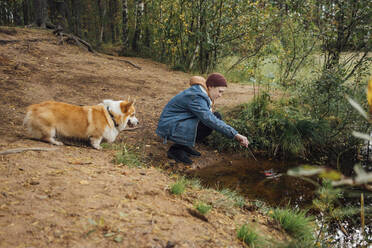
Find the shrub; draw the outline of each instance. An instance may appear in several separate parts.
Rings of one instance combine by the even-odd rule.
[[[268,94],[262,93],[259,97],[255,98],[251,103],[241,105],[234,109],[228,117],[226,121],[234,127],[240,133],[248,137],[251,142],[250,147],[257,151],[261,151],[265,155],[272,157],[305,157],[309,156],[313,148],[322,143],[324,135],[330,128],[327,122],[312,120],[304,114],[294,100],[288,99],[285,101],[272,101]],[[219,134],[214,133],[210,139],[210,144],[216,147],[220,150],[240,150],[244,149],[236,142],[223,137]]]

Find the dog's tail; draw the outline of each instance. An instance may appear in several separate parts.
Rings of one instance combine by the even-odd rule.
[[[28,110],[25,117],[23,121],[23,125],[25,126],[29,126],[28,125],[31,119],[32,111],[30,110]]]
[[[23,126],[26,127],[28,133],[31,134],[32,134],[32,126],[31,128],[32,124],[31,126],[32,120],[31,121],[32,115],[32,111],[28,109],[24,118],[23,122]]]

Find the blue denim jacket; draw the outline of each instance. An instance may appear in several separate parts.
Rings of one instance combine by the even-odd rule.
[[[208,95],[203,91],[199,85],[194,85],[189,88],[179,93],[170,100],[164,108],[159,120],[156,132],[159,136],[164,137],[164,144],[168,139],[178,144],[194,147],[198,123],[200,121],[209,127],[221,133],[230,138],[234,138],[238,132],[233,128],[217,118],[210,110],[211,105],[211,101]]]

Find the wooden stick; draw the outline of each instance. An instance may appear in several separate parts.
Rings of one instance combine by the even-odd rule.
[[[121,61],[127,63],[132,66],[136,68],[137,69],[141,70],[143,69],[139,66],[135,64],[130,61],[123,59],[117,59],[117,61]]]
[[[18,153],[26,151],[50,151],[57,150],[57,148],[51,148],[35,147],[32,147],[28,148],[20,148],[12,149],[1,151],[0,150],[0,155],[4,155]]]
[[[126,128],[122,131],[131,131],[142,128],[143,127],[135,127],[131,128]]]
[[[361,193],[361,200],[360,198],[361,206],[361,232],[362,236],[364,235],[365,225],[365,220],[364,205],[364,195],[365,194]]]
[[[115,58],[116,59],[106,56],[102,56],[101,54],[101,57],[108,58],[106,59],[122,62],[124,62],[134,67],[139,70],[141,70],[143,69],[139,66],[130,61],[125,59],[121,59]]]

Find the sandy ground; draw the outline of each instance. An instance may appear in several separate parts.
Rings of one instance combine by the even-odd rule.
[[[237,226],[247,222],[254,223],[261,232],[277,240],[282,240],[286,238],[270,220],[256,211],[237,209],[232,213],[222,208],[214,208],[208,215],[208,223],[190,215],[194,203],[203,192],[189,189],[182,197],[169,194],[169,185],[176,180],[171,172],[186,168],[165,158],[168,145],[164,145],[155,133],[157,121],[163,107],[171,97],[187,87],[190,75],[182,72],[172,71],[165,65],[141,58],[122,58],[100,54],[94,54],[72,44],[58,44],[58,40],[50,31],[29,29],[9,29],[1,27],[0,34],[0,151],[16,148],[35,147],[58,148],[52,151],[30,151],[0,156],[0,247],[242,247],[243,245],[236,237]],[[140,122],[139,129],[121,132],[115,144],[125,144],[139,151],[147,168],[132,168],[112,162],[116,151],[112,149],[95,150],[87,146],[79,145],[57,147],[43,142],[29,139],[22,124],[27,105],[47,100],[56,100],[78,105],[94,105],[105,99],[126,100],[129,96],[136,99],[136,115]],[[230,84],[223,98],[217,102],[216,108],[233,106],[251,99],[253,90],[250,86]],[[204,167],[213,162],[224,160],[226,155],[216,153],[205,146],[197,146],[204,156],[194,161],[193,168]],[[137,65],[141,70],[129,64],[125,60]]]

